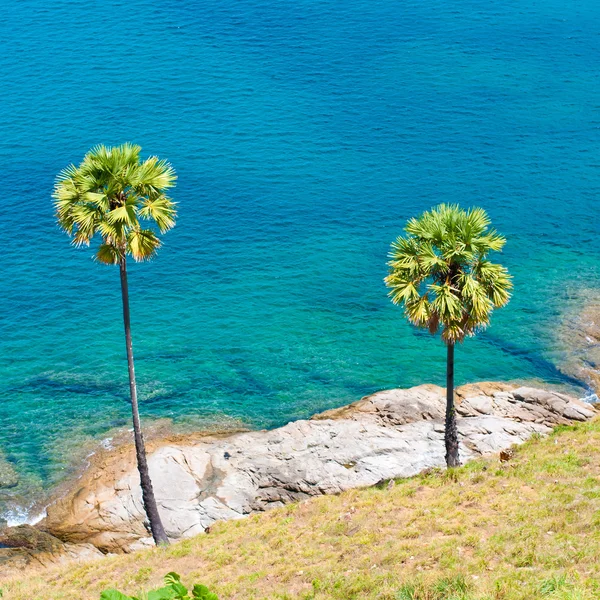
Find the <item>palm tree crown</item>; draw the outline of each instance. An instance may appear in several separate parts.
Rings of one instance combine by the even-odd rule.
[[[70,165],[59,174],[53,195],[59,226],[72,236],[75,246],[88,245],[97,232],[102,239],[95,258],[102,263],[117,264],[128,254],[138,261],[150,259],[161,245],[155,229],[163,233],[175,225],[176,205],[164,192],[175,185],[176,176],[174,170],[168,162],[153,156],[141,162],[139,146],[127,143],[116,147],[97,146],[88,152],[79,166]]]
[[[428,328],[432,334],[441,329],[444,342],[453,344],[475,334],[477,330],[488,326],[493,308],[504,306],[509,301],[512,282],[507,269],[488,260],[490,251],[501,251],[505,243],[505,238],[489,227],[491,220],[482,208],[463,210],[457,205],[442,204],[407,222],[405,229],[407,235],[398,237],[392,245],[389,265],[390,271],[385,281],[390,290],[389,294],[393,302],[404,306],[407,318],[414,325]]]

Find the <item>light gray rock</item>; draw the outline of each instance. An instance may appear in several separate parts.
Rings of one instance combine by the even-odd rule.
[[[297,421],[275,430],[246,432],[192,442],[163,445],[149,455],[148,462],[160,511],[168,536],[174,540],[203,532],[216,521],[242,518],[249,514],[322,494],[334,494],[353,488],[371,486],[383,480],[412,476],[427,468],[443,466],[445,450],[443,441],[445,390],[434,386],[420,386],[409,390],[390,390],[371,395],[347,407],[320,414],[310,420]],[[149,543],[137,471],[132,458],[128,457],[82,479],[71,493],[48,508],[48,517],[42,525],[52,533],[68,542],[88,541],[104,551],[129,551]],[[596,414],[595,409],[563,394],[522,387],[512,391],[500,390],[490,385],[469,388],[468,393],[460,395],[458,426],[461,458],[464,462],[480,455],[497,452],[524,441],[534,433],[545,434],[556,424],[589,419]]]
[[[364,398],[359,401],[339,409],[334,409],[314,416],[311,420],[334,419],[349,419],[364,422],[374,422],[384,425],[399,425],[420,420],[440,419],[444,417],[445,405],[445,399],[439,387],[431,385],[423,385],[414,388],[385,390]]]
[[[568,419],[579,421],[585,421],[590,419],[596,414],[595,411],[585,406],[583,406],[578,403],[568,402],[564,408],[562,414],[562,416]]]
[[[478,414],[486,415],[493,414],[494,410],[494,403],[492,398],[487,396],[481,395],[482,396],[469,397],[463,400],[463,401],[457,408],[458,415],[467,416],[474,416]]]

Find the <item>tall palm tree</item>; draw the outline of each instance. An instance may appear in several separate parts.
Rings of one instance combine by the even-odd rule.
[[[57,178],[53,196],[57,219],[61,228],[67,232],[76,246],[88,246],[97,233],[100,240],[94,257],[101,263],[119,265],[135,446],[144,506],[155,544],[169,544],[158,510],[149,473],[139,414],[132,345],[127,274],[127,257],[131,256],[136,261],[146,261],[153,257],[161,244],[157,232],[163,233],[175,226],[176,204],[165,194],[176,182],[175,171],[168,162],[152,157],[142,161],[139,146],[127,143],[117,147],[96,146],[87,153],[78,167],[71,165],[62,171]]]
[[[392,302],[403,306],[409,322],[418,327],[427,328],[433,335],[441,329],[441,337],[447,347],[447,373],[445,434],[446,462],[448,467],[458,466],[460,462],[454,403],[454,345],[488,326],[493,309],[507,305],[513,284],[507,269],[488,260],[489,252],[501,250],[506,242],[505,238],[489,227],[491,222],[485,211],[479,207],[464,211],[457,205],[441,204],[415,218],[410,219],[405,228],[406,235],[398,237],[392,244],[389,266],[389,274],[385,279]]]

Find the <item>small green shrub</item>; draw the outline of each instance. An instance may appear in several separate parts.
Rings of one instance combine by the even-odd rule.
[[[469,586],[462,575],[458,575],[450,578],[444,578],[431,585],[427,585],[419,581],[415,584],[408,583],[403,585],[396,593],[396,600],[472,600],[472,596],[469,593]]]
[[[567,590],[572,587],[567,580],[566,575],[563,574],[559,576],[555,576],[542,582],[540,586],[539,591],[542,596],[549,596],[563,590]]]
[[[418,592],[415,586],[411,584],[404,584],[398,591],[396,595],[396,600],[417,600],[417,596]]]
[[[181,582],[180,577],[177,573],[171,572],[164,577],[165,586],[148,592],[141,597],[128,596],[114,589],[105,590],[100,596],[100,600],[218,600],[217,595],[211,592],[206,586],[198,584],[194,585],[190,596],[186,587]]]

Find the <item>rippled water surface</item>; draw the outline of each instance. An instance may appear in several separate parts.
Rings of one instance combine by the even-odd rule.
[[[515,276],[515,295],[510,305],[495,315],[492,328],[457,351],[457,380],[532,379],[572,384],[558,369],[566,353],[555,333],[566,309],[577,310],[578,297],[600,287],[599,206],[600,87],[598,83],[600,4],[592,1],[370,0],[276,2],[263,0],[183,2],[143,0],[82,2],[59,0],[8,0],[0,26],[2,200],[0,204],[0,449],[22,478],[18,487],[0,491],[5,506],[21,506],[65,476],[95,442],[128,423],[127,379],[117,270],[92,263],[89,251],[73,249],[54,224],[50,196],[55,173],[95,144],[134,141],[172,162],[178,172],[179,221],[155,262],[130,269],[135,353],[145,419],[169,418],[191,427],[236,418],[253,427],[267,427],[351,401],[380,388],[444,382],[444,349],[439,341],[411,329],[387,299],[383,282],[388,245],[409,217],[441,201],[483,205],[509,241],[502,259]]]

